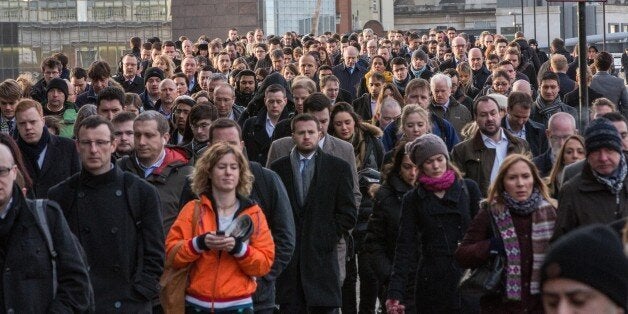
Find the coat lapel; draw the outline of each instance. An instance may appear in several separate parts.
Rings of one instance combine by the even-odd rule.
[[[58,150],[57,143],[58,145],[58,139],[53,135],[51,135],[50,140],[48,144],[46,149],[45,154],[40,173],[42,178],[51,167],[52,167],[56,160],[56,156],[60,154]]]

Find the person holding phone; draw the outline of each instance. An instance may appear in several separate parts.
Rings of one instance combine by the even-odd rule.
[[[221,142],[212,146],[200,157],[192,177],[192,189],[200,197],[200,201],[193,200],[186,204],[169,232],[166,242],[166,255],[174,254],[173,267],[182,268],[194,262],[189,272],[189,282],[186,292],[186,313],[210,312],[219,313],[253,313],[253,303],[252,296],[256,289],[255,277],[261,277],[269,272],[274,260],[274,243],[263,212],[257,204],[245,196],[250,194],[253,177],[249,169],[248,162],[240,149],[230,144]],[[234,221],[248,214],[253,224],[253,231],[249,239],[244,239],[232,234],[229,227]],[[193,222],[194,217],[198,217],[198,221]]]

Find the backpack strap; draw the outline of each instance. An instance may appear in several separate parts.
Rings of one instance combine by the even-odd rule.
[[[58,285],[57,280],[57,274],[56,259],[58,254],[55,250],[52,238],[44,209],[47,204],[46,200],[39,199],[35,199],[35,209],[34,213],[38,224],[45,237],[48,249],[51,256],[52,272],[53,295],[55,297]]]

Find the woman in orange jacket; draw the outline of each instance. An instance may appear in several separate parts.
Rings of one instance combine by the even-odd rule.
[[[261,277],[269,272],[274,259],[274,243],[264,215],[260,207],[244,195],[249,195],[253,178],[244,155],[234,146],[224,143],[214,145],[205,152],[198,161],[192,177],[192,189],[201,198],[185,205],[171,229],[166,240],[166,252],[169,257],[174,251],[173,268],[183,268],[192,263],[189,273],[189,282],[186,291],[186,313],[253,313],[252,296],[256,288],[255,277]],[[253,232],[246,238],[229,232],[231,223],[246,215],[251,218]],[[193,223],[196,208],[198,221]]]

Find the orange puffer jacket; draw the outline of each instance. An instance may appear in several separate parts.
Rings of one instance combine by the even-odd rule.
[[[269,272],[274,260],[274,243],[264,215],[261,209],[258,205],[244,197],[239,197],[240,207],[236,212],[234,218],[245,214],[251,216],[254,226],[254,230],[249,240],[245,244],[241,253],[232,255],[226,252],[210,250],[200,251],[195,247],[192,226],[195,201],[191,201],[184,206],[171,229],[166,240],[166,255],[181,241],[185,241],[175,256],[173,263],[174,268],[181,268],[186,266],[190,263],[194,263],[189,272],[189,284],[185,294],[219,307],[217,304],[250,297],[256,290],[255,277],[260,277],[265,275]],[[197,224],[197,235],[201,235],[211,231],[216,232],[218,224],[218,217],[212,206],[212,202],[207,196],[203,195],[200,201],[200,220]]]

